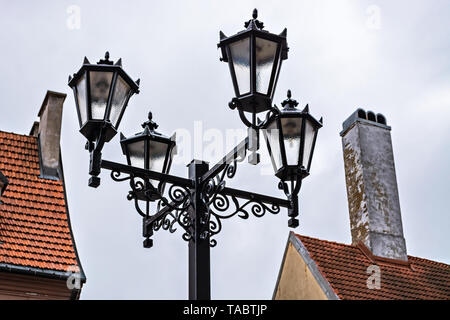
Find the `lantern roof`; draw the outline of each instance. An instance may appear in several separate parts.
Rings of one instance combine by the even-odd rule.
[[[300,116],[308,118],[313,124],[319,127],[323,127],[323,118],[321,117],[319,121],[314,118],[309,112],[309,106],[307,103],[306,105],[303,109],[303,110],[298,109],[297,107],[299,103],[294,99],[292,99],[292,95],[291,90],[287,90],[287,99],[286,99],[280,104],[284,107],[280,110],[276,109],[279,116],[283,117],[284,116]]]
[[[83,64],[79,71],[73,74],[73,76],[69,76],[68,85],[73,88],[77,83],[79,79],[84,73],[86,70],[93,71],[117,72],[130,86],[135,93],[139,93],[139,89],[140,79],[135,81],[123,70],[122,65],[122,59],[120,58],[116,62],[109,60],[110,56],[108,50],[105,54],[105,58],[98,61],[97,64],[91,64],[87,58],[88,57],[84,57]]]
[[[125,153],[125,144],[132,141],[146,139],[164,142],[168,144],[173,143],[175,145],[174,136],[170,137],[161,133],[156,131],[159,125],[151,119],[153,119],[152,112],[148,112],[148,120],[142,124],[144,130],[133,135],[127,138],[120,132],[120,139],[123,153]]]
[[[277,42],[281,42],[281,59],[284,60],[288,59],[287,53],[289,49],[287,45],[286,36],[287,38],[287,30],[286,28],[278,35],[271,33],[267,30],[263,30],[265,24],[257,19],[258,15],[257,9],[254,9],[252,16],[252,19],[244,23],[245,30],[240,31],[234,35],[228,37],[221,31],[219,32],[220,42],[217,46],[221,48],[222,54],[222,58],[220,58],[221,61],[228,62],[228,58],[226,50],[226,45],[233,42],[240,40],[247,37],[251,34],[253,34],[258,37]]]

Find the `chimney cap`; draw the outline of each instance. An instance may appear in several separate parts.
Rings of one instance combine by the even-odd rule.
[[[48,90],[47,90],[46,94],[40,109],[38,115],[38,117],[41,117],[42,114],[48,101],[49,96],[54,96],[58,97],[63,98],[63,103],[65,99],[66,98],[67,94],[54,91]]]
[[[339,133],[342,137],[356,122],[365,123],[383,128],[389,130],[392,128],[386,124],[386,120],[385,116],[379,113],[375,115],[374,111],[370,111],[366,112],[363,108],[359,108],[349,116],[343,123],[343,130]],[[370,118],[369,116],[370,113]]]

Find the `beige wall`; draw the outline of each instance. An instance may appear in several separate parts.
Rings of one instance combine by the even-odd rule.
[[[284,263],[279,282],[274,299],[277,300],[323,300],[328,299],[317,282],[306,264],[291,242],[289,242]]]

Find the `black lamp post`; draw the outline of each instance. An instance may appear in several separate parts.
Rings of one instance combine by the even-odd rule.
[[[144,247],[149,248],[153,246],[153,232],[163,229],[173,233],[178,225],[183,231],[182,238],[189,243],[189,299],[210,299],[210,248],[218,243],[213,237],[222,230],[222,220],[236,216],[245,220],[251,215],[261,217],[267,213],[278,214],[281,207],[288,208],[289,227],[298,227],[298,194],[302,179],[308,176],[318,129],[323,125],[310,116],[307,107],[302,111],[296,110],[297,102],[290,97],[282,103],[284,108],[280,111],[272,102],[282,60],[287,59],[286,28],[280,36],[262,30],[264,24],[257,20],[256,8],[252,19],[245,24],[246,30],[234,36],[227,38],[221,33],[220,47],[223,54],[222,60],[228,61],[236,95],[229,106],[239,109],[240,118],[249,129],[249,135],[211,168],[205,161],[193,160],[188,166],[188,179],[168,174],[176,151],[175,136],[168,137],[156,131],[157,126],[149,112],[149,119],[143,125],[144,131],[127,138],[121,134],[120,144],[127,161],[126,165],[101,159],[101,151],[105,142],[109,142],[116,133],[128,101],[133,94],[138,92],[139,81],[135,82],[124,72],[119,62],[114,65],[109,59],[109,53],[96,65],[90,65],[86,58],[80,71],[69,79],[69,86],[73,87],[80,126],[80,132],[88,139],[87,148],[91,153],[89,186],[99,187],[101,168],[111,171],[111,178],[116,182],[129,181],[131,189],[126,197],[133,202],[137,211],[143,218]],[[238,163],[246,158],[247,150],[253,152],[249,156],[249,162],[256,165],[259,161],[256,152],[259,148],[259,129],[263,129],[276,175],[280,180],[279,187],[284,190],[287,200],[228,187],[225,180],[234,178]],[[266,111],[266,118],[263,122],[256,118],[256,114]],[[243,112],[252,112],[252,121],[247,120]],[[151,203],[157,204],[155,209],[150,208]]]

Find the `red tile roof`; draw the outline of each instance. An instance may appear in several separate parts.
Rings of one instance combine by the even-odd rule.
[[[3,132],[0,131],[0,171],[9,179],[9,184],[1,197],[0,212],[0,264],[4,264],[55,271],[74,271],[73,267],[79,267],[73,240],[71,234],[66,206],[63,181],[59,181],[40,178],[38,146],[36,137]]]
[[[377,257],[373,256],[367,248],[361,244],[357,246],[343,244],[321,240],[305,236],[296,235],[304,245],[311,257],[316,263],[320,272],[330,284],[336,294],[342,299],[375,299],[379,300],[388,299],[450,299],[450,265],[416,257],[408,256],[408,262]],[[381,273],[381,289],[368,289],[367,280],[371,274],[367,274],[367,268],[371,265],[376,265],[380,267]]]

